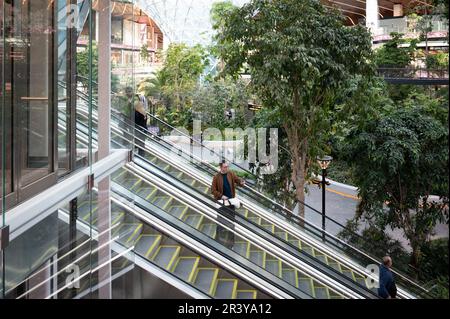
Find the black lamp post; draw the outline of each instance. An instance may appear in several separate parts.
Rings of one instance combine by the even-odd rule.
[[[326,177],[327,173],[326,171],[330,164],[333,159],[331,156],[324,156],[322,157],[317,157],[317,161],[322,170],[322,183],[321,181],[322,187],[322,224],[323,236],[325,236],[325,230],[326,226],[325,225],[326,221],[325,204],[326,184],[327,186]]]

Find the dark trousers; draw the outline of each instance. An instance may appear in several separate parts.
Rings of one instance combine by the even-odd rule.
[[[235,241],[235,236],[234,232],[228,229],[234,230],[235,212],[235,206],[227,206],[225,207],[221,207],[218,211],[220,214],[217,219],[220,224],[226,225],[229,229],[226,228],[218,224],[216,230],[216,240],[227,248],[232,249],[234,245]],[[226,217],[227,219],[223,218]]]
[[[123,114],[121,114],[121,121],[119,122],[119,126],[122,131],[123,135],[123,137],[119,142],[120,144],[125,147],[129,147],[133,145],[134,134],[133,129],[133,125],[129,117]]]
[[[143,126],[136,125],[135,128],[135,143],[137,147],[139,155],[144,157],[145,155],[145,144],[146,134],[144,133],[146,128],[142,127]]]

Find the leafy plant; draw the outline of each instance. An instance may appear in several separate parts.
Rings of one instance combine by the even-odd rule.
[[[291,154],[290,177],[296,191],[297,200],[305,202],[305,185],[311,174],[310,168],[315,165],[315,157],[324,152],[329,124],[329,119],[336,101],[336,97],[350,78],[357,74],[370,74],[372,70],[370,63],[372,53],[371,46],[371,38],[366,28],[359,26],[349,28],[343,25],[343,18],[337,11],[324,7],[320,2],[312,0],[281,0],[277,1],[259,0],[252,0],[241,8],[235,8],[225,13],[221,31],[216,36],[218,54],[225,62],[224,73],[237,77],[244,72],[251,75],[251,87],[263,102],[263,106],[277,110],[287,137],[288,147]],[[299,204],[299,214],[304,215],[304,206]]]

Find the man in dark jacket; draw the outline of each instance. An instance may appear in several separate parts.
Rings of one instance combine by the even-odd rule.
[[[383,257],[383,263],[379,267],[379,282],[378,295],[382,298],[387,299],[391,299],[396,298],[397,290],[393,274],[390,269],[392,266],[392,259],[388,256]]]
[[[224,201],[236,197],[236,192],[235,190],[236,186],[245,186],[245,181],[241,179],[233,172],[229,170],[229,165],[223,160],[220,165],[220,172],[214,176],[212,183],[211,190],[215,200],[220,201]],[[234,232],[229,230],[229,229],[234,230],[234,224],[223,218],[222,215],[223,215],[233,222],[235,217],[234,213],[235,207],[233,206],[225,206],[219,209],[220,214],[218,217],[218,222],[229,227],[228,229],[222,226],[218,223],[216,230],[216,239],[225,246],[230,249],[232,249],[234,242]]]
[[[213,195],[216,200],[226,200],[231,198],[235,198],[236,194],[235,189],[236,189],[236,185],[241,186],[245,186],[245,181],[241,179],[233,172],[229,170],[229,165],[224,160],[220,165],[220,172],[214,176],[211,189]]]

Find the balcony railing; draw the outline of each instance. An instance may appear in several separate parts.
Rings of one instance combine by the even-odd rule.
[[[383,67],[379,67],[378,70],[378,75],[384,78],[388,82],[394,83],[417,84],[444,85],[448,85],[449,81],[449,73],[448,69],[438,69],[416,68],[401,68]]]

